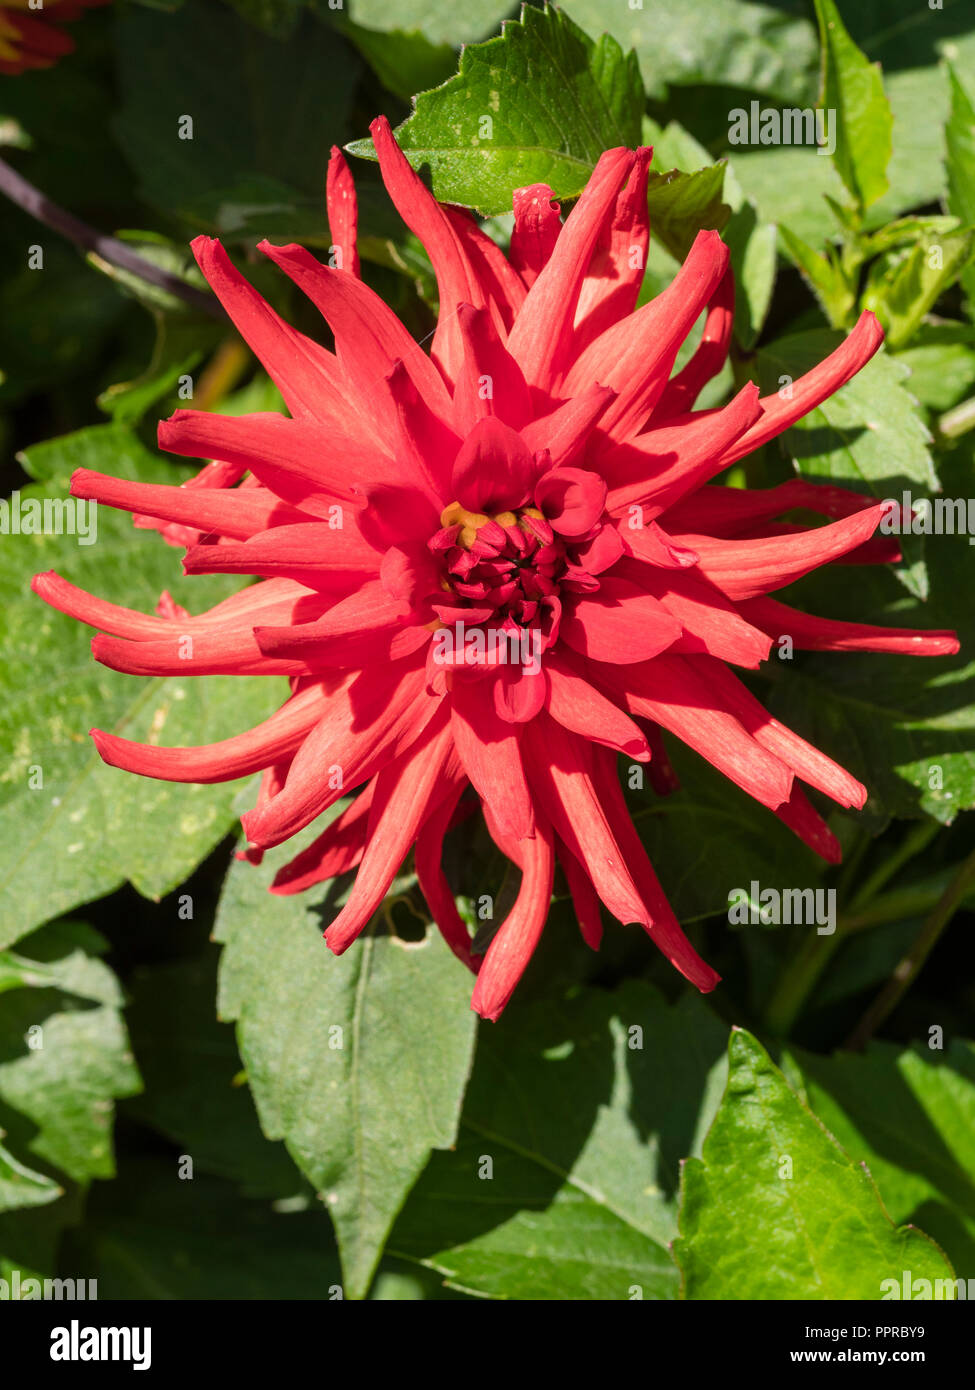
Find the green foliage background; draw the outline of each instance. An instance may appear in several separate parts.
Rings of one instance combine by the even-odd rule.
[[[180,578],[177,552],[103,508],[97,546],[55,536],[0,536],[0,1275],[96,1277],[102,1298],[876,1299],[886,1278],[975,1278],[975,1046],[972,1035],[975,884],[975,556],[965,536],[912,537],[896,570],[839,569],[802,581],[786,599],[828,616],[959,630],[964,651],[952,661],[809,653],[769,665],[754,684],[773,711],[850,768],[872,792],[861,816],[831,815],[847,859],[832,870],[693,754],[674,750],[683,788],[668,800],[631,788],[631,808],[676,910],[725,983],[707,1002],[685,988],[640,932],[610,926],[598,957],[583,948],[562,889],[529,975],[498,1025],[478,1024],[468,1008],[470,980],[428,927],[409,865],[362,943],[336,961],[319,941],[343,882],[288,900],[266,894],[277,853],[260,870],[233,860],[235,825],[253,786],[172,787],[102,767],[85,733],[92,723],[169,743],[208,742],[259,721],[281,698],[277,681],[128,679],[91,662],[87,632],[28,593],[29,576],[50,567],[107,598],[151,610],[162,588],[195,611],[231,591],[225,580]],[[327,332],[252,249],[261,237],[328,248],[323,176],[332,143],[352,147],[365,275],[421,339],[433,323],[435,284],[423,250],[397,219],[370,161],[369,119],[384,111],[440,198],[476,208],[503,243],[512,188],[544,179],[568,203],[606,146],[654,143],[647,297],[668,284],[697,229],[717,227],[731,245],[739,291],[731,364],[700,403],[714,406],[749,377],[769,389],[821,359],[867,307],[886,325],[886,348],[850,386],[726,479],[765,487],[798,474],[876,495],[975,496],[975,32],[966,0],[848,0],[687,0],[515,9],[503,0],[231,0],[120,0],[71,26],[78,50],[50,71],[0,79],[0,140],[11,163],[51,198],[199,288],[185,243],[200,230],[219,235],[273,303],[307,332]],[[192,374],[196,408],[277,409],[278,395],[235,336],[213,316],[112,269],[5,204],[0,229],[0,426],[5,492],[60,497],[77,465],[144,480],[180,480],[186,466],[155,451],[155,423],[175,409],[180,376]],[[836,889],[840,928],[729,926],[728,894],[751,885]],[[730,112],[820,106],[836,111],[834,157],[803,145],[729,143]],[[486,837],[457,832],[447,868],[471,921],[479,895],[506,891]]]

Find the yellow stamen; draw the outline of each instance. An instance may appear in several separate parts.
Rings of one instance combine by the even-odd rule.
[[[458,502],[453,502],[444,509],[441,515],[441,526],[445,528],[460,524],[462,528],[457,538],[457,543],[466,549],[470,548],[476,538],[479,528],[489,523],[491,519],[487,514],[468,511]]]

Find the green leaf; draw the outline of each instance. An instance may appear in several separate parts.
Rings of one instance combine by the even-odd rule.
[[[128,311],[128,305],[109,282],[94,273],[69,246],[34,224],[22,235],[15,249],[0,243],[7,273],[0,287],[0,406],[8,407],[34,392],[48,390],[88,369]],[[41,245],[44,256],[43,269],[28,269],[27,246]]]
[[[975,388],[975,328],[958,323],[922,324],[908,347],[900,352],[897,360],[909,368],[910,376],[906,383],[909,390],[923,405],[936,412],[946,411],[969,396]]]
[[[105,942],[84,925],[64,922],[47,926],[20,944],[20,953],[36,970],[25,974],[23,986],[5,992],[0,1003],[0,1119],[9,1144],[24,1158],[55,1169],[79,1183],[115,1175],[112,1147],[113,1100],[140,1089],[122,1017],[122,995],[116,976],[91,952],[105,950]]]
[[[59,1185],[43,1174],[34,1171],[22,1164],[0,1144],[0,1213],[48,1204],[57,1200],[63,1194]]]
[[[188,212],[248,175],[265,175],[290,190],[322,198],[330,147],[340,136],[360,67],[358,58],[342,37],[305,13],[286,39],[263,34],[214,0],[198,0],[171,15],[128,5],[119,13],[115,30],[122,101],[114,122],[115,134],[139,178],[145,199],[168,214]]]
[[[454,46],[483,39],[498,27],[499,23],[515,10],[518,0],[468,0],[461,9],[453,0],[350,0],[350,14],[355,23],[375,31],[419,31],[431,43],[437,45],[449,44]]]
[[[117,383],[104,390],[98,398],[98,405],[119,424],[137,424],[150,407],[176,389],[181,377],[188,376],[228,332],[228,324],[207,316],[171,292],[147,283],[136,276],[94,256],[89,256],[89,261],[144,306],[152,316],[155,328],[151,358],[142,372],[132,380]],[[196,292],[207,291],[206,282],[196,266],[188,246],[181,246],[157,233],[141,231],[120,231],[117,238],[137,250],[146,260],[178,278]]]
[[[751,347],[757,338],[769,309],[777,267],[776,228],[760,219],[755,204],[746,198],[729,163],[714,164],[708,151],[677,122],[671,121],[663,129],[647,116],[643,123],[643,143],[652,145],[657,169],[672,165],[684,174],[699,176],[688,186],[699,194],[713,181],[712,198],[704,198],[696,216],[689,219],[690,241],[701,227],[724,228],[724,238],[729,246],[736,287],[735,332],[741,345]],[[651,209],[651,251],[668,232],[666,205]],[[670,233],[669,242],[676,247],[674,257],[679,261],[689,245],[686,235],[676,238]],[[664,187],[657,194],[658,204],[667,191]]]
[[[202,1173],[184,1179],[175,1157],[167,1161],[153,1158],[130,1158],[116,1181],[96,1189],[89,1202],[87,1222],[79,1237],[80,1264],[87,1277],[97,1279],[100,1299],[193,1300],[329,1300],[343,1297],[338,1261],[328,1225],[321,1211],[289,1208],[241,1196],[233,1185]]]
[[[453,76],[457,65],[457,54],[451,43],[433,43],[419,30],[405,31],[394,29],[381,32],[347,21],[342,30],[350,39],[387,89],[405,100],[409,100],[416,94],[440,85]]]
[[[861,242],[865,257],[880,256],[899,249],[903,252],[909,251],[920,239],[927,237],[933,241],[958,230],[959,222],[957,218],[940,215],[909,215],[895,220],[862,237]],[[842,217],[843,209],[835,208],[838,217]]]
[[[917,495],[941,490],[929,449],[930,435],[905,384],[910,372],[882,349],[842,388],[783,435],[780,446],[801,475],[818,481],[835,481],[872,495],[876,500],[899,497],[906,487]],[[767,392],[786,388],[827,356],[842,339],[828,330],[813,330],[776,341],[761,350],[757,358],[760,381]],[[907,566],[897,569],[898,576],[910,592],[922,598],[926,593],[926,577],[920,565],[920,547],[905,536],[904,552]]]
[[[885,329],[887,346],[892,350],[902,348],[913,337],[925,316],[970,262],[975,241],[975,233],[968,231],[954,231],[946,233],[930,233],[919,237],[907,256],[895,257],[889,266],[884,257],[871,268],[871,276],[862,300],[862,307],[876,312]]]
[[[208,293],[206,280],[198,269],[188,246],[179,245],[163,235],[151,231],[119,230],[115,238],[137,253],[142,259],[199,292]],[[198,321],[202,316],[183,299],[169,290],[151,283],[129,270],[120,267],[91,252],[87,258],[90,263],[150,311],[166,313]]]
[[[975,765],[971,732],[975,724],[975,665],[970,658],[975,635],[963,597],[972,560],[966,537],[938,536],[927,549],[931,594],[926,604],[891,603],[888,575],[859,580],[855,601],[847,572],[838,571],[820,581],[803,580],[798,594],[784,593],[784,600],[825,616],[923,628],[957,628],[963,657],[929,659],[865,653],[803,653],[787,677],[777,682],[767,703],[773,713],[842,764],[868,787],[869,799],[859,817],[876,832],[892,816],[915,818],[927,814],[949,825],[960,811],[975,807]]]
[[[891,141],[893,150],[886,168],[887,192],[870,207],[865,220],[869,226],[880,226],[907,211],[938,200],[944,194],[944,168],[932,154],[939,144],[948,108],[946,79],[937,65],[897,71],[889,62],[885,68],[885,88],[893,118]],[[825,148],[817,151],[805,146],[782,147],[732,150],[735,172],[764,219],[788,226],[800,238],[817,247],[836,231],[825,197],[844,198],[844,186]],[[912,8],[893,23],[887,11],[877,15],[877,34],[858,35],[859,45],[872,55],[883,52],[882,39],[892,34],[907,35],[918,25],[926,25],[929,33],[939,33],[945,21],[908,1]],[[851,29],[857,28],[860,6],[844,6],[844,16]],[[878,165],[882,155],[874,151]]]
[[[450,1288],[484,1297],[523,1300],[625,1300],[635,1297],[656,1300],[674,1299],[677,1287],[677,1275],[666,1248],[647,1237],[612,1211],[598,1195],[594,1197],[570,1180],[560,1186],[537,1160],[505,1151],[495,1155],[493,1140],[463,1133],[448,1158],[434,1160],[390,1237],[389,1252],[418,1260],[441,1275]],[[486,1171],[485,1160],[491,1161],[490,1182],[478,1180]]]
[[[835,231],[834,219],[825,200],[828,195],[838,199],[843,197],[843,185],[830,159],[807,147],[781,146],[759,149],[734,148],[731,156],[735,175],[748,198],[754,202],[763,221],[776,223],[780,229],[786,226],[798,237],[814,246],[824,243]]]
[[[896,71],[884,63],[884,86],[892,115],[892,153],[886,169],[887,191],[870,208],[867,217],[868,225],[877,226],[907,211],[942,200],[945,189],[944,167],[935,152],[940,148],[948,104],[945,76],[937,65]],[[939,17],[923,15],[934,31],[939,28]],[[848,4],[844,9],[845,18],[853,20]],[[871,57],[878,52],[878,48],[870,48]]]
[[[583,190],[601,153],[609,147],[638,144],[644,97],[635,55],[625,56],[616,41],[604,35],[595,44],[560,9],[524,7],[520,21],[508,23],[500,37],[463,49],[458,74],[436,90],[418,95],[413,114],[396,130],[397,141],[414,168],[429,170],[435,195],[441,200],[468,206],[486,214],[510,213],[513,189],[539,182],[550,184],[557,199],[573,198]],[[375,158],[371,139],[347,146],[353,154]]]
[[[57,100],[53,100],[48,71],[28,71],[3,84],[3,117],[17,122],[30,139],[29,156],[17,160],[17,166],[33,184],[60,205],[100,225],[101,210],[127,206],[131,198],[131,174],[108,133],[116,100],[110,48],[116,14],[109,9],[85,14],[85,23],[70,25],[73,53],[59,65]],[[20,223],[20,215],[5,205],[3,235],[32,224],[36,238],[37,224]],[[58,239],[51,232],[50,245]]]
[[[30,149],[33,144],[31,137],[16,118],[4,114],[0,119],[0,145],[7,148]]]
[[[154,405],[178,389],[182,377],[191,376],[207,354],[208,349],[216,345],[224,331],[219,325],[211,323],[188,322],[159,313],[156,317],[156,330],[151,358],[143,371],[134,379],[114,384],[102,392],[97,399],[98,406],[119,425],[136,425]]]
[[[342,957],[333,959],[321,939],[322,928],[334,913],[328,884],[296,897],[275,897],[266,891],[275,868],[297,851],[294,843],[268,856],[260,868],[236,862],[225,880],[214,936],[227,947],[221,964],[220,1014],[238,1022],[238,1040],[264,1133],[282,1140],[325,1204],[338,1234],[348,1295],[364,1296],[392,1222],[433,1149],[453,1144],[474,1038],[470,977],[430,927],[423,942],[406,944],[391,934],[385,918],[376,921]]]
[[[975,226],[975,106],[955,67],[948,63],[950,98],[949,118],[945,126],[947,197],[947,209],[958,218],[965,227]],[[969,299],[975,298],[975,271],[970,269],[962,276]]]
[[[855,932],[841,942],[834,959],[812,993],[807,1012],[814,1012],[841,1001],[848,1001],[870,990],[876,991],[888,978],[920,933],[924,917],[910,917],[898,921],[884,922],[882,929]]]
[[[96,514],[95,544],[79,544],[84,534],[7,534],[0,555],[0,622],[6,659],[0,676],[2,741],[11,750],[0,792],[0,881],[5,901],[0,946],[11,944],[44,919],[111,891],[127,879],[145,896],[159,898],[183,882],[233,825],[236,785],[186,786],[142,778],[103,766],[86,732],[93,724],[141,741],[151,737],[176,745],[212,742],[258,723],[282,700],[283,681],[232,677],[141,679],[108,672],[90,654],[91,629],[46,607],[28,588],[32,574],[54,568],[78,586],[123,605],[152,612],[163,588],[190,611],[201,611],[240,587],[221,578],[183,579],[179,552],[154,533],[135,529],[128,514],[103,507]],[[147,452],[129,431],[106,424],[33,447],[23,461],[40,485],[20,489],[21,505],[29,499],[65,498],[72,469],[84,467],[146,482],[178,482],[189,472]]]
[[[524,1005],[515,1000],[497,1025],[482,1027],[476,1062],[464,1106],[459,1142],[452,1152],[433,1156],[390,1236],[389,1251],[436,1269],[455,1287],[484,1296],[529,1299],[668,1299],[676,1296],[676,1273],[666,1246],[676,1233],[675,1200],[680,1162],[687,1153],[697,1152],[723,1089],[726,1032],[697,995],[686,995],[672,1008],[644,982],[631,981],[612,994],[594,989]]]
[[[142,968],[132,982],[128,1021],[134,1050],[144,1082],[144,1091],[126,1104],[125,1113],[162,1133],[193,1159],[195,1169],[238,1182],[248,1194],[285,1198],[300,1190],[303,1181],[281,1145],[269,1143],[261,1133],[249,1088],[240,1080],[241,1063],[232,1028],[216,1018],[216,948],[210,948],[205,957]]]
[[[61,1244],[67,1228],[77,1226],[81,1219],[84,1195],[84,1189],[75,1185],[58,1197],[62,1190],[55,1185],[55,1194],[38,1205],[0,1211],[0,1278],[9,1281],[19,1276],[21,1283],[21,1298],[31,1297],[34,1291],[24,1287],[24,1281],[31,1278],[52,1278],[58,1275]]]
[[[673,1246],[688,1299],[880,1299],[886,1279],[895,1279],[900,1288],[903,1270],[932,1281],[952,1279],[952,1269],[937,1246],[915,1227],[895,1227],[886,1214],[869,1173],[845,1153],[788,1084],[755,1038],[736,1028],[730,1041],[728,1087],[700,1159],[692,1158],[683,1166],[680,1237]]]
[[[827,254],[823,255],[816,251],[783,225],[779,232],[787,253],[818,300],[831,326],[835,328],[849,326],[856,306],[856,296],[843,271],[837,255],[831,247],[827,247]]]
[[[648,198],[651,232],[663,245],[670,254],[680,261],[685,259],[698,232],[705,229],[722,230],[728,222],[732,210],[722,199],[725,166],[717,163],[689,174],[676,169],[667,173],[651,172],[648,181]]]
[[[240,16],[269,35],[280,38],[286,38],[293,32],[300,18],[305,0],[230,0],[230,3]],[[171,0],[166,0],[167,8]]]
[[[28,987],[43,987],[56,982],[56,975],[47,967],[11,951],[2,951],[0,955],[0,993],[13,989]]]
[[[948,185],[948,209],[967,226],[975,225],[975,105],[954,66],[949,63],[947,67],[951,100],[949,118],[945,128],[946,162]]]
[[[574,0],[569,9],[576,22],[593,35],[608,30],[622,45],[636,49],[647,88],[652,97],[662,97],[668,84],[708,84],[757,92],[788,101],[806,102],[812,99],[816,57],[816,31],[806,18],[782,13],[773,6],[736,0],[695,0],[695,4],[676,6],[666,0],[644,0],[639,7],[621,4],[608,7],[604,0]]]
[[[860,50],[883,61],[887,96],[893,116],[892,154],[886,169],[889,189],[867,212],[867,224],[876,227],[908,210],[939,200],[945,192],[944,167],[935,155],[949,110],[946,74],[938,65],[939,47],[967,74],[975,75],[975,44],[964,9],[965,0],[945,0],[945,9],[934,14],[910,0],[857,0],[857,4],[841,6],[845,23]],[[736,145],[729,149],[736,174],[765,221],[784,225],[810,244],[818,247],[835,229],[823,195],[844,198],[844,186],[825,149],[818,152],[807,145],[744,149]],[[712,98],[713,113],[706,118],[708,90],[693,89],[676,110],[707,140],[713,156],[724,152],[726,111],[743,103],[744,93],[724,94],[722,103]],[[789,98],[782,92],[778,103],[812,107],[817,97],[808,83]],[[797,82],[807,83],[808,70],[804,60],[792,69]],[[698,24],[700,6],[687,7],[688,24]],[[626,27],[609,26],[622,43],[629,42]],[[748,59],[747,44],[738,44],[734,60]],[[715,14],[713,32],[720,34],[721,19]],[[649,42],[656,42],[664,26],[658,25]],[[761,92],[761,81],[744,85]],[[630,17],[636,26],[642,21],[639,13]],[[685,41],[686,52],[693,52],[692,43]]]
[[[931,456],[929,434],[905,385],[911,375],[901,362],[881,349],[847,384],[783,435],[783,449],[804,476],[820,481],[838,481],[881,499],[904,487],[934,491],[940,487]],[[835,349],[844,336],[825,329],[816,329],[779,339],[759,351],[759,380],[765,393],[779,389],[783,375],[796,381]]]
[[[815,0],[822,50],[821,86],[819,104],[827,113],[827,135],[835,144],[833,159],[843,181],[859,208],[869,207],[888,189],[887,166],[891,156],[893,116],[884,91],[879,65],[871,64],[850,38],[833,0]]]
[[[869,1166],[886,1209],[894,1222],[917,1222],[937,1240],[958,1270],[970,1270],[975,1252],[975,1044],[957,1039],[943,1052],[917,1044],[906,1051],[885,1043],[871,1043],[864,1055],[840,1053],[828,1058],[797,1051],[795,1055],[809,1105],[854,1159]]]
[[[770,307],[777,269],[777,230],[775,225],[761,221],[753,202],[745,201],[732,215],[723,233],[730,250],[736,290],[735,313],[735,335],[744,348],[753,347],[760,334]]]

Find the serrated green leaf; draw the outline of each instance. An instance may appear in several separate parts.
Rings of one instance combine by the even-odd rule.
[[[975,388],[975,328],[957,323],[923,324],[907,348],[898,353],[898,360],[910,369],[910,376],[906,382],[908,390],[927,408],[942,413],[965,399]]]
[[[937,1240],[960,1273],[967,1273],[975,1256],[975,1044],[957,1039],[941,1052],[941,1040],[933,1033],[934,1047],[914,1046],[906,1051],[887,1043],[871,1043],[864,1055],[840,1053],[828,1058],[798,1051],[794,1054],[811,1108],[855,1160],[868,1164],[886,1209],[894,1222],[916,1221]]]
[[[458,73],[441,87],[418,96],[413,114],[395,131],[398,144],[415,168],[428,170],[437,199],[467,206],[489,215],[510,212],[513,189],[540,182],[550,185],[556,198],[571,199],[582,191],[601,153],[609,147],[638,144],[644,97],[635,55],[625,55],[615,40],[603,35],[595,44],[560,9],[524,7],[520,21],[507,24],[501,37],[463,49]],[[375,158],[371,140],[360,140],[347,147],[353,154]]]
[[[843,181],[858,206],[866,209],[888,190],[887,167],[891,155],[893,119],[878,65],[871,64],[850,38],[833,0],[815,0],[822,51],[821,86],[819,104],[827,113],[827,134],[835,144],[833,159]]]
[[[902,363],[881,349],[848,383],[783,436],[783,447],[803,475],[816,480],[843,482],[880,500],[906,487],[935,492],[940,486],[929,448],[930,435],[910,396],[908,371]],[[778,391],[783,375],[795,381],[824,359],[841,341],[844,336],[821,328],[779,339],[760,350],[758,362],[763,391]]]
[[[452,1286],[485,1296],[530,1299],[667,1299],[676,1295],[676,1273],[666,1246],[676,1232],[674,1203],[680,1160],[698,1150],[723,1087],[726,1031],[697,996],[687,995],[672,1008],[648,985],[633,980],[611,994],[593,989],[572,997],[511,1005],[498,1025],[482,1028],[476,1063],[465,1102],[457,1148],[433,1157],[390,1236],[390,1250],[441,1272]]]
[[[4,662],[0,684],[4,695],[0,726],[9,755],[0,784],[0,876],[5,906],[0,928],[0,946],[10,944],[44,919],[113,890],[128,878],[143,895],[159,898],[181,883],[232,826],[235,785],[177,786],[104,767],[87,735],[92,724],[141,740],[151,736],[175,745],[211,742],[258,723],[281,701],[284,683],[257,678],[219,677],[149,680],[111,673],[90,656],[91,629],[51,609],[28,590],[32,574],[54,568],[80,587],[130,607],[152,612],[163,588],[193,613],[204,609],[240,587],[221,578],[185,579],[180,573],[180,553],[154,533],[135,529],[128,514],[103,507],[98,512],[95,544],[79,544],[80,535],[7,535],[0,553]],[[140,481],[178,482],[188,471],[149,453],[128,430],[106,424],[31,448],[23,461],[40,485],[21,488],[21,499],[66,496],[71,472],[81,466]]]
[[[320,936],[332,908],[327,885],[297,897],[275,897],[266,891],[275,868],[295,853],[294,843],[268,856],[261,868],[235,862],[225,882],[214,934],[226,947],[220,973],[220,1015],[238,1021],[238,1041],[265,1135],[282,1140],[327,1207],[338,1236],[349,1297],[365,1295],[390,1226],[432,1150],[453,1143],[474,1040],[474,1017],[469,1006],[471,978],[430,928],[422,943],[406,945],[374,923],[341,958],[331,957]]]
[[[743,1030],[734,1030],[730,1044],[728,1088],[699,1160],[692,1157],[683,1167],[680,1236],[673,1246],[688,1299],[729,1298],[775,1300],[816,1299],[880,1299],[887,1278],[901,1285],[903,1270],[930,1281],[954,1279],[951,1267],[935,1243],[915,1227],[895,1227],[884,1210],[869,1172],[846,1154],[788,1084],[756,1039]]]

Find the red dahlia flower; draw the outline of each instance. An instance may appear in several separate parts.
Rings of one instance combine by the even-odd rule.
[[[42,7],[32,8],[26,0],[0,0],[0,75],[15,75],[30,69],[48,68],[75,49],[73,41],[59,26],[79,18],[85,9],[109,3],[109,0],[45,0]]]
[[[890,559],[889,544],[870,540],[884,508],[840,489],[796,480],[768,490],[728,489],[707,481],[778,434],[848,381],[881,344],[878,322],[866,313],[845,342],[782,399],[747,385],[723,409],[692,411],[698,392],[726,359],[734,297],[726,247],[715,232],[701,232],[671,287],[637,310],[648,231],[646,188],[650,149],[606,151],[565,225],[546,185],[515,191],[511,256],[505,257],[469,214],[435,202],[380,119],[372,128],[383,176],[400,214],[426,246],[439,280],[440,314],[429,357],[357,274],[355,193],[343,157],[334,150],[328,185],[329,222],[343,268],[325,268],[300,246],[260,246],[321,310],[335,337],[335,354],[286,325],[236,270],[217,241],[195,241],[197,261],[231,318],[280,388],[292,417],[179,411],[158,430],[164,449],[212,461],[185,487],[140,485],[80,469],[72,493],[135,512],[187,546],[185,572],[259,575],[260,582],[193,618],[165,599],[154,617],[97,600],[52,574],[34,583],[47,602],[109,633],[93,640],[95,658],[116,670],[143,675],[227,673],[287,675],[292,696],[260,727],[209,747],[163,749],[92,731],[106,762],[154,778],[207,783],[264,771],[257,807],[244,817],[251,859],[300,832],[340,798],[355,794],[340,815],[275,878],[272,891],[289,894],[357,866],[348,900],[324,935],[335,953],[347,949],[369,921],[412,847],[420,886],[448,944],[478,975],[472,1007],[497,1018],[530,958],[548,913],[556,859],[562,864],[585,941],[598,946],[601,902],[623,923],[640,923],[677,969],[703,991],[719,980],[681,932],[627,812],[616,774],[616,754],[647,763],[658,790],[673,785],[660,730],[683,739],[831,861],[840,848],[798,783],[859,808],[867,792],[848,772],[768,715],[731,668],[758,668],[781,632],[803,648],[946,654],[958,650],[953,634],[898,631],[808,617],[767,596],[822,564]],[[482,957],[475,954],[440,865],[444,832],[478,800],[493,839],[522,871],[518,899]],[[706,309],[703,338],[685,367],[672,377],[677,352]],[[831,520],[806,529],[773,520],[800,507]]]

